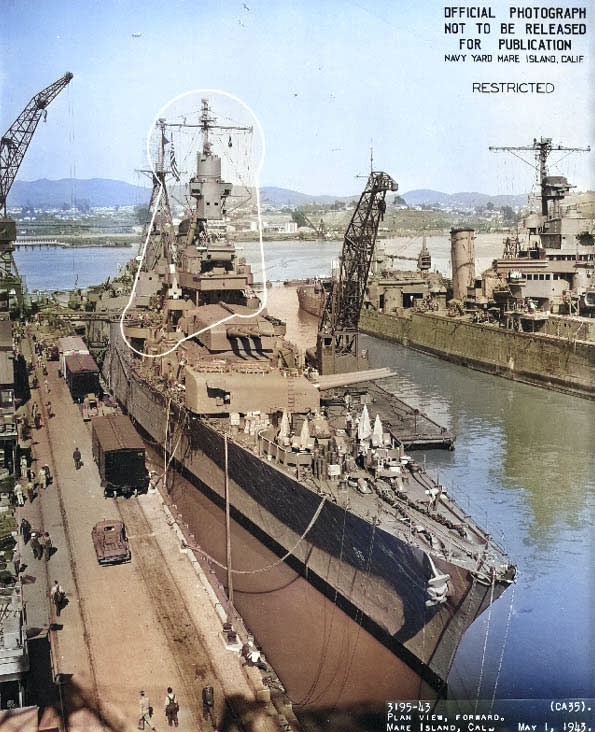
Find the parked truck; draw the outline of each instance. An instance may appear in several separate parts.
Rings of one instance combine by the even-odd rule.
[[[65,378],[74,401],[80,403],[88,393],[92,393],[98,396],[101,394],[101,390],[99,378],[99,370],[95,361],[90,354],[74,353],[66,356],[64,360]]]
[[[120,414],[112,415],[93,417],[91,421],[92,429],[92,444],[93,456],[98,466],[105,497],[129,496],[148,492],[149,476],[145,461],[145,447],[128,416]]]

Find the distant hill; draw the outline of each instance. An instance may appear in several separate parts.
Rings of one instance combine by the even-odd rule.
[[[492,195],[475,192],[463,192],[452,194],[448,194],[428,189],[418,189],[402,194],[402,197],[409,206],[438,204],[444,206],[451,206],[455,208],[471,208],[483,206],[490,202],[496,207],[509,206],[515,208],[524,206],[527,201],[527,194],[515,195]]]
[[[337,201],[359,200],[359,193],[352,196],[337,196],[327,195],[313,196],[288,189],[273,187],[264,187],[260,189],[261,203],[271,205],[277,208],[286,206],[291,207],[295,207],[312,204],[329,205]]]
[[[150,189],[146,187],[135,186],[122,181],[101,178],[84,180],[70,178],[57,180],[42,179],[29,182],[15,180],[8,197],[8,206],[32,206],[38,208],[60,208],[64,205],[69,206],[77,202],[85,202],[93,208],[138,205],[148,205],[150,198]]]
[[[38,208],[59,208],[72,205],[76,202],[84,202],[93,208],[138,205],[148,205],[150,198],[150,191],[148,187],[137,186],[117,180],[99,178],[84,180],[70,178],[58,180],[41,179],[34,181],[15,181],[9,194],[8,206],[32,206]],[[527,199],[526,195],[509,196],[503,195],[490,195],[476,192],[448,194],[428,189],[418,189],[401,194],[400,197],[410,206],[435,204],[445,206],[471,208],[492,202],[495,207],[508,206],[516,207],[525,205]],[[277,208],[302,206],[312,204],[329,205],[337,201],[346,202],[359,199],[359,193],[349,196],[320,195],[316,196],[278,187],[262,187],[261,192],[261,202]],[[389,197],[386,202],[392,203],[393,199]]]

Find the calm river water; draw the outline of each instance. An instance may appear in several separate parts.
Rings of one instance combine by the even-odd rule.
[[[414,454],[476,518],[502,544],[518,567],[518,580],[467,632],[457,654],[449,680],[450,694],[454,699],[559,699],[595,696],[595,403],[478,373],[365,336],[373,367],[390,366],[397,375],[384,383],[399,396],[457,433],[456,450]],[[119,266],[137,253],[130,249],[42,249],[16,251],[15,260],[30,289],[49,290],[96,284],[115,274]],[[267,278],[278,281],[328,274],[341,249],[340,242],[285,242],[266,245]],[[304,345],[312,345],[316,324],[311,316],[298,314],[294,289],[277,286],[268,289],[268,310],[287,319],[289,336]],[[439,269],[448,274],[448,237],[428,238],[428,247]],[[501,237],[476,243],[481,269],[498,254]],[[392,250],[406,257],[416,256],[422,241],[418,239],[392,242]],[[243,251],[259,276],[258,245],[246,244]],[[401,267],[414,269],[414,262],[403,263]]]

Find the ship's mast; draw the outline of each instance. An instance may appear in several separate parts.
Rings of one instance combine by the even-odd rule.
[[[218,155],[214,155],[211,150],[212,144],[209,138],[211,131],[216,130],[225,132],[240,131],[253,133],[253,126],[222,125],[218,123],[209,106],[208,99],[203,97],[200,117],[197,123],[190,123],[186,121],[175,123],[164,123],[167,127],[190,128],[200,128],[202,136],[202,151],[197,154],[197,175],[190,180],[190,194],[197,202],[195,217],[196,221],[205,222],[209,219],[220,220],[225,213],[224,206],[225,200],[231,193],[232,184],[224,182],[221,177],[221,159]],[[232,147],[231,134],[227,146]]]
[[[152,178],[152,190],[149,208],[149,214],[152,227],[150,234],[150,239],[145,256],[145,261],[144,265],[147,271],[152,271],[159,260],[165,258],[170,263],[175,260],[175,248],[173,238],[173,224],[166,182],[167,175],[171,173],[175,178],[175,174],[165,167],[165,147],[168,142],[165,135],[165,120],[161,118],[155,123],[159,129],[159,137],[155,169],[149,172]]]
[[[544,217],[548,217],[548,201],[562,198],[571,186],[553,187],[548,183],[547,160],[551,152],[555,151],[576,152],[590,152],[590,146],[583,148],[575,147],[553,146],[551,138],[542,138],[540,140],[534,139],[532,146],[511,147],[513,146],[502,147],[490,146],[489,151],[506,151],[514,154],[518,151],[530,151],[535,152],[536,164],[529,163],[520,156],[516,156],[524,162],[532,166],[538,171],[540,184],[541,200],[541,212]]]

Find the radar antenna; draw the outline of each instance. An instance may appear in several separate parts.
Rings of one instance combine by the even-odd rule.
[[[556,179],[556,185],[552,185],[553,181],[548,175],[547,168],[547,160],[552,151],[579,152],[587,152],[591,150],[590,146],[585,148],[557,146],[552,146],[552,138],[542,138],[540,140],[534,139],[532,145],[516,147],[510,146],[502,147],[490,146],[489,151],[506,151],[514,154],[518,151],[530,151],[535,152],[536,164],[534,165],[518,155],[514,155],[532,167],[538,172],[541,192],[541,212],[544,217],[548,217],[548,201],[564,198],[570,187],[565,179]]]

